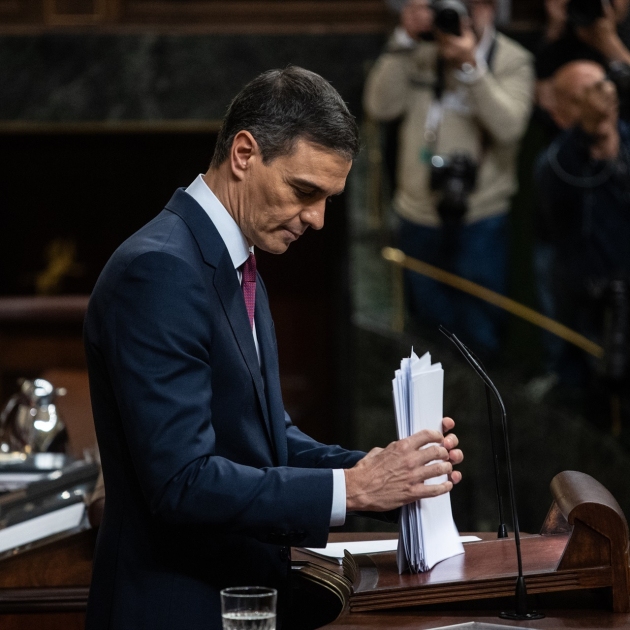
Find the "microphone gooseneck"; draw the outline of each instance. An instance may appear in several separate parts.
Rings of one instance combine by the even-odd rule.
[[[491,406],[490,391],[493,394],[499,405],[501,416],[501,422],[507,466],[509,492],[512,514],[518,569],[518,575],[515,592],[516,602],[516,611],[502,612],[499,616],[506,619],[531,620],[543,618],[544,615],[533,611],[527,612],[527,594],[525,580],[523,574],[522,559],[520,541],[520,532],[517,514],[507,427],[507,413],[501,396],[496,387],[475,356],[457,337],[442,326],[440,326],[440,330],[457,348],[469,364],[482,380],[486,387],[486,395],[491,418]],[[495,449],[495,466],[498,466],[498,460]],[[500,533],[504,524],[501,515]],[[498,477],[497,478],[497,492],[499,492]]]
[[[498,452],[495,440],[493,416],[492,411],[491,391],[487,384],[484,383],[487,403],[490,432],[491,443],[497,498],[499,517],[499,524],[497,538],[507,538],[508,534],[504,516],[503,503],[500,489],[499,476],[499,471]]]

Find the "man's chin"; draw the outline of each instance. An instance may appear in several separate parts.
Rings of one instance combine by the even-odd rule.
[[[257,248],[271,254],[282,254],[286,252],[290,245],[292,241],[274,240],[275,241],[257,244]]]
[[[287,230],[278,230],[269,238],[260,240],[259,242],[255,244],[257,248],[272,254],[281,254],[287,251],[290,245],[300,238]]]

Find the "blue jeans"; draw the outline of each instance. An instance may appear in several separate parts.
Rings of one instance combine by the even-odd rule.
[[[444,229],[423,226],[401,219],[398,234],[398,245],[407,255],[437,266],[501,294],[505,294],[507,281],[508,233],[508,217],[503,215],[460,226],[455,234],[449,234]],[[471,345],[471,349],[488,355],[493,353],[499,348],[499,328],[504,315],[499,309],[476,298],[413,272],[405,271],[406,296],[409,312],[421,322],[434,326],[441,324]]]

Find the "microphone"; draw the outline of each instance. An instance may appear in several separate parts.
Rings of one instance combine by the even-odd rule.
[[[507,428],[507,416],[504,403],[496,387],[471,351],[452,333],[440,326],[440,330],[457,348],[485,384],[488,406],[491,416],[491,402],[490,391],[494,396],[499,404],[501,415],[501,422],[507,466],[509,491],[516,547],[518,570],[518,575],[515,590],[516,605],[514,611],[500,612],[499,617],[504,619],[519,620],[534,620],[544,618],[544,614],[527,610],[527,593],[525,579],[523,573],[520,540],[520,532],[517,515],[512,471]],[[498,461],[495,450],[495,471]],[[501,526],[505,526],[501,517],[501,525],[498,533],[501,534]],[[499,491],[498,480],[497,476],[497,491]]]
[[[495,434],[492,410],[491,391],[490,387],[484,381],[488,413],[492,454],[496,489],[499,518],[499,525],[497,535],[498,538],[507,538],[508,534],[504,516],[503,501],[500,486],[499,464],[498,457],[498,450],[495,439]],[[466,348],[484,371],[485,373],[485,367],[477,355],[469,349]],[[449,338],[450,333],[441,325],[439,330]]]

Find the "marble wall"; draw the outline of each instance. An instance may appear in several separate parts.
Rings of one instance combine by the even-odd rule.
[[[342,93],[356,115],[360,115],[360,100],[366,65],[377,56],[383,43],[383,36],[376,34],[292,35],[110,35],[81,33],[0,37],[0,120],[59,121],[97,121],[193,119],[216,120],[221,118],[230,100],[247,81],[266,69],[297,64],[322,74]]]

